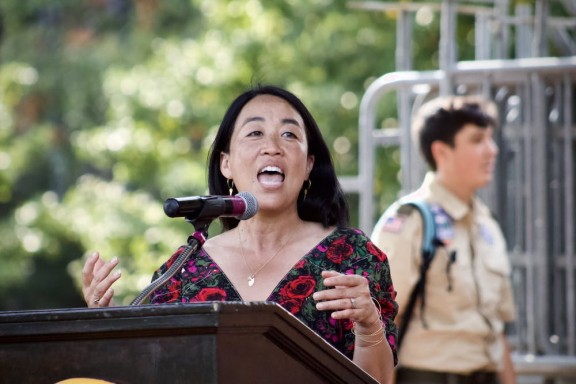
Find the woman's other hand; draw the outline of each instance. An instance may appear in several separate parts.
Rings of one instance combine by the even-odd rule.
[[[84,299],[89,307],[93,308],[113,306],[115,305],[113,298],[114,292],[112,285],[122,276],[120,271],[113,271],[118,264],[118,259],[115,257],[107,263],[100,256],[98,252],[94,252],[87,260],[82,271],[82,290]]]
[[[332,319],[349,319],[354,323],[353,330],[355,337],[355,345],[353,361],[361,368],[367,372],[379,382],[388,384],[393,382],[394,362],[392,350],[387,342],[383,322],[380,316],[380,311],[371,295],[367,279],[363,276],[342,274],[334,271],[323,271],[322,276],[324,280],[324,285],[329,288],[314,293],[313,297],[317,302],[316,306],[318,310],[327,310],[332,311]]]
[[[316,308],[319,310],[331,310],[333,319],[348,319],[354,322],[359,326],[368,327],[378,323],[380,316],[371,295],[367,279],[363,276],[350,274],[342,274],[335,271],[323,271],[324,285],[330,289],[323,290],[314,293],[313,298],[317,301]]]

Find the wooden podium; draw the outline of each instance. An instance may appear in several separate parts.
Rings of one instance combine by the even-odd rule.
[[[0,312],[0,383],[52,383],[71,378],[93,378],[118,383],[272,383],[308,384],[317,383],[376,383],[372,378],[280,306],[273,303],[211,303],[150,305],[93,309],[76,309]]]

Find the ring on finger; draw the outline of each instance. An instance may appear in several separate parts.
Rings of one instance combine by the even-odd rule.
[[[355,303],[355,299],[354,298],[350,298],[350,302],[351,302],[352,309],[356,309]]]
[[[97,296],[95,296],[95,298],[93,302],[95,304],[99,304],[99,302],[101,298]]]

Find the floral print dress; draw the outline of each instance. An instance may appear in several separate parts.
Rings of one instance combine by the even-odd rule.
[[[395,365],[397,361],[396,343],[397,339],[397,330],[393,321],[398,311],[387,257],[361,230],[350,228],[338,228],[300,259],[278,284],[267,300],[279,304],[345,355],[352,360],[354,348],[354,336],[352,332],[352,322],[348,320],[335,320],[330,317],[330,311],[320,311],[316,309],[312,294],[316,291],[324,289],[321,274],[322,270],[333,270],[345,274],[358,274],[367,278],[374,300],[379,304],[388,342],[393,352]],[[223,301],[243,301],[233,285],[217,264],[204,249],[200,249],[195,256],[184,265],[183,269],[153,293],[151,303]],[[180,247],[170,259],[155,272],[154,279],[165,272],[186,247]]]

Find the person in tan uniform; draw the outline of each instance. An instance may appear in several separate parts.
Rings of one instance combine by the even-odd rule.
[[[504,237],[499,226],[487,207],[474,194],[492,180],[498,149],[493,139],[493,131],[496,126],[496,109],[493,103],[477,97],[454,96],[435,99],[420,108],[413,125],[413,136],[430,168],[421,187],[410,195],[392,205],[377,222],[371,237],[374,243],[388,255],[399,306],[398,323],[401,323],[409,297],[420,276],[422,253],[423,220],[421,214],[413,207],[401,204],[406,198],[418,199],[427,203],[433,214],[437,238],[440,242],[426,275],[424,292],[425,304],[421,306],[421,299],[416,303],[400,348],[399,365],[396,375],[396,383],[515,383],[515,376],[508,343],[504,333],[504,324],[514,320],[515,310],[510,278],[511,269]]]

